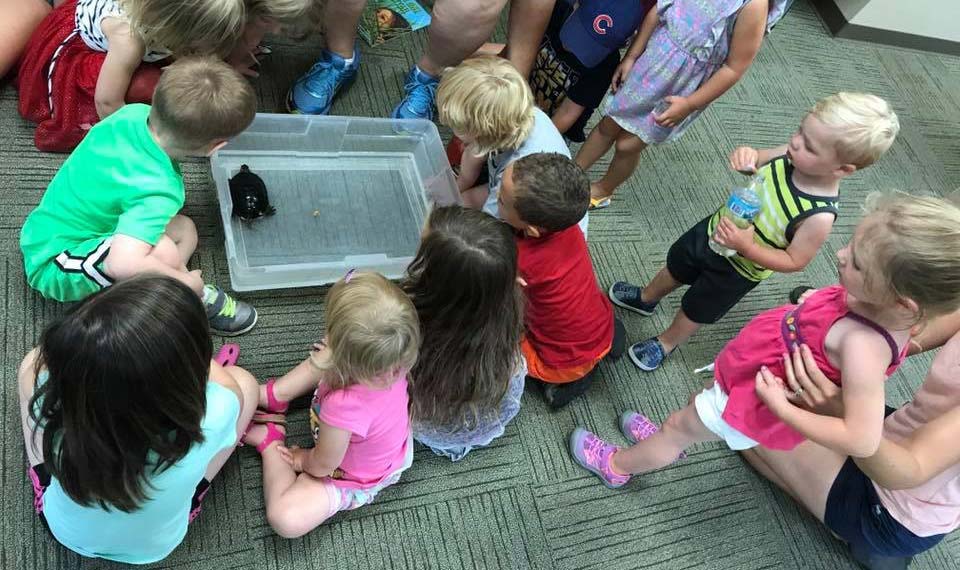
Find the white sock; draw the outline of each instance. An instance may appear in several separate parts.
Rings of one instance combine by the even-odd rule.
[[[355,59],[354,57],[349,57],[351,58],[345,58],[344,60],[345,66],[349,66],[353,64]]]

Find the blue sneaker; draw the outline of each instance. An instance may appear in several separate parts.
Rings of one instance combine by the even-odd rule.
[[[628,350],[629,357],[638,368],[645,371],[652,371],[658,368],[662,362],[670,353],[666,352],[658,339],[654,337],[632,345]]]
[[[406,94],[403,99],[391,113],[391,117],[395,119],[420,119],[433,120],[435,112],[435,103],[436,91],[439,84],[439,78],[422,71],[418,66],[414,66],[407,75],[404,89]]]
[[[618,281],[611,285],[608,291],[608,298],[616,305],[644,316],[649,316],[653,313],[659,302],[645,302],[641,300],[641,288],[622,281]]]
[[[320,58],[307,73],[300,77],[290,89],[287,99],[287,108],[289,112],[318,115],[327,115],[335,97],[341,89],[348,87],[356,78],[360,62],[360,52],[355,46],[352,57],[353,61],[348,66],[345,58],[336,53],[323,49]]]

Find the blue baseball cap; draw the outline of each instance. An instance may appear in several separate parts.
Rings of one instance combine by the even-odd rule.
[[[648,3],[641,0],[581,0],[578,6],[561,28],[560,39],[564,47],[576,56],[585,67],[594,67],[611,53],[620,49],[639,27],[646,13],[645,6]]]

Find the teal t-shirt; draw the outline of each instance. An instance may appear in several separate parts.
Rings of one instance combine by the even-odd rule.
[[[96,239],[103,239],[120,233],[156,246],[170,221],[183,206],[185,197],[182,177],[179,166],[158,146],[148,129],[149,105],[131,104],[123,107],[93,127],[81,143],[66,160],[49,185],[36,209],[28,215],[21,231],[20,242],[24,257],[26,276],[31,285],[42,292],[48,291],[38,270],[62,252]]]
[[[96,505],[84,506],[77,504],[65,493],[57,480],[53,478],[43,497],[43,514],[55,538],[68,548],[82,555],[135,564],[145,564],[163,559],[177,547],[186,535],[192,497],[212,458],[221,451],[235,445],[240,406],[239,400],[233,392],[211,380],[207,382],[206,395],[207,403],[206,412],[201,424],[205,441],[196,445],[178,462],[150,479],[149,498],[138,510],[128,513],[111,509],[105,510]]]

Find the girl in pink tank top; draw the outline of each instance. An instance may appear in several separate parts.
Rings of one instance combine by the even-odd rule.
[[[948,220],[943,200],[898,194],[868,198],[871,210],[858,226],[848,245],[836,252],[840,284],[817,291],[802,304],[779,307],[757,315],[720,353],[715,362],[715,383],[696,396],[693,402],[667,419],[662,431],[641,414],[628,412],[621,417],[621,429],[634,446],[621,449],[580,428],[571,435],[570,447],[575,459],[613,488],[625,484],[632,475],[669,465],[691,444],[720,439],[736,451],[758,446],[789,451],[807,438],[845,455],[864,457],[872,455],[880,444],[884,415],[884,380],[900,365],[911,335],[924,319],[950,312],[960,305],[960,267],[948,266],[940,249],[930,247]],[[800,392],[792,393],[782,384],[766,382],[759,373],[763,367],[784,378],[783,362],[793,347],[807,343],[824,374],[838,385],[843,377],[843,417],[822,416],[793,405],[788,399],[800,396]]]

